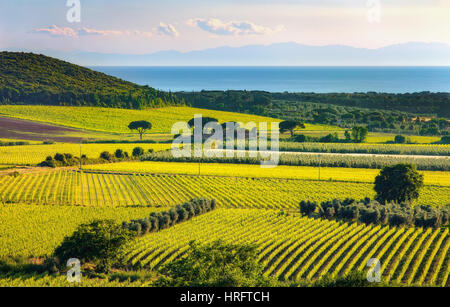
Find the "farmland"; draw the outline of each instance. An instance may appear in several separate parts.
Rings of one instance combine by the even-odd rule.
[[[131,121],[138,120],[145,120],[151,122],[153,125],[151,133],[171,133],[171,128],[174,123],[182,121],[187,122],[197,114],[216,118],[221,122],[225,122],[233,120],[245,123],[252,122],[271,122],[280,120],[265,117],[228,112],[218,111],[185,107],[168,107],[156,109],[140,110],[134,110],[107,108],[89,107],[66,107],[44,106],[0,106],[0,115],[8,116],[22,119],[31,120],[54,124],[74,128],[83,129],[101,132],[118,133],[131,133],[127,126]],[[309,125],[307,128],[311,130],[325,130],[329,127],[320,125]],[[69,112],[72,116],[66,116]]]
[[[66,236],[71,234],[79,224],[88,222],[97,219],[112,219],[119,222],[137,218],[141,218],[152,212],[161,210],[162,209],[149,207],[145,208],[125,207],[116,208],[106,207],[56,206],[48,206],[40,205],[32,206],[25,204],[4,204],[0,206],[0,218],[2,222],[0,225],[0,256],[12,255],[19,256],[42,256],[50,254],[53,250],[61,241]]]
[[[296,166],[289,166],[281,165],[275,168],[270,169],[266,168],[261,168],[260,165],[241,164],[236,168],[236,164],[224,163],[200,163],[200,175],[239,177],[285,179],[303,179],[318,180],[319,170],[317,167]],[[152,162],[127,162],[111,164],[91,165],[85,166],[84,169],[98,171],[125,172],[136,172],[156,174],[167,174],[198,175],[199,171],[199,164],[186,162]],[[325,181],[343,181],[372,183],[380,171],[375,169],[353,168],[325,167],[321,167],[320,172],[321,179]],[[422,171],[426,185],[433,185],[450,186],[450,178],[447,172],[431,171]]]
[[[53,156],[57,153],[69,153],[75,156],[80,156],[80,144],[58,143],[57,144],[39,145],[7,146],[0,146],[0,163],[12,165],[35,165],[45,160],[47,156]],[[144,144],[138,143],[134,144],[130,144],[82,144],[81,151],[82,154],[90,158],[98,158],[101,152],[108,151],[112,153],[119,148],[131,154],[133,148],[140,146],[146,151],[152,149],[155,151],[166,150],[170,148],[171,144]]]
[[[219,206],[227,208],[241,208],[284,209],[297,210],[300,200],[323,201],[349,198],[360,199],[374,196],[373,185],[369,183],[353,182],[336,182],[311,180],[240,177],[199,176],[171,175],[147,175],[138,173],[124,174],[112,174],[101,172],[92,172],[55,171],[51,172],[23,175],[16,177],[8,176],[0,177],[0,200],[7,203],[25,203],[55,205],[104,206],[172,206],[196,197],[207,197],[216,199]],[[427,205],[439,206],[450,204],[450,186],[431,186],[425,186],[417,203]]]
[[[158,233],[140,238],[130,250],[127,256],[131,264],[156,269],[184,254],[191,240],[197,240],[204,243],[219,239],[229,242],[250,242],[259,245],[259,262],[263,264],[265,274],[288,280],[315,279],[326,273],[337,275],[343,275],[354,269],[364,269],[368,258],[379,258],[382,264],[381,272],[384,279],[410,285],[415,284],[449,286],[449,268],[450,260],[448,252],[450,241],[448,230],[433,229],[387,227],[340,223],[333,221],[319,221],[294,215],[288,216],[280,216],[277,211],[248,209],[243,210],[231,209],[226,210],[222,209],[205,215],[188,222],[180,224]],[[428,256],[427,250],[432,251]]]

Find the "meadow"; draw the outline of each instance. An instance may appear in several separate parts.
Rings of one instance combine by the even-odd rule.
[[[206,243],[219,239],[232,243],[255,243],[259,248],[258,261],[263,265],[265,274],[277,277],[282,280],[314,280],[326,273],[336,275],[344,275],[352,270],[363,270],[370,258],[380,259],[382,280],[411,285],[430,285],[449,286],[450,260],[448,251],[450,246],[449,229],[400,228],[383,226],[341,223],[334,221],[307,219],[294,215],[285,216],[278,211],[247,209],[219,209],[187,222],[179,224],[154,234],[139,238],[127,254],[128,262],[132,265],[156,270],[165,264],[185,254],[191,240]]]
[[[4,165],[35,165],[45,160],[47,156],[53,156],[57,153],[69,153],[78,157],[80,156],[80,144],[60,143],[54,143],[56,144],[40,145],[6,146],[0,147],[0,163]],[[133,148],[138,147],[142,147],[146,152],[150,149],[157,151],[170,149],[171,144],[124,143],[125,144],[82,144],[81,149],[81,153],[89,158],[98,158],[103,151],[108,151],[113,154],[117,148],[128,152],[131,155]]]
[[[53,205],[103,206],[161,206],[170,207],[194,198],[204,197],[212,199],[216,199],[219,207],[230,208],[288,209],[298,211],[300,200],[308,200],[320,202],[335,199],[353,198],[358,200],[368,197],[373,198],[375,194],[372,183],[352,182],[341,182],[309,180],[245,177],[197,176],[189,175],[150,175],[138,173],[116,174],[105,172],[52,171],[52,172],[0,177],[0,201],[7,203],[23,203]],[[450,204],[450,187],[425,185],[416,204],[439,206]]]

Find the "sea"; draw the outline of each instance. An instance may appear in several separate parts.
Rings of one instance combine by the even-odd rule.
[[[147,85],[162,90],[171,91],[232,90],[261,90],[271,92],[305,92],[328,93],[347,92],[345,93],[362,92],[408,93],[427,91],[432,92],[450,92],[450,67],[122,67],[113,67],[97,66],[90,68],[116,77],[142,85]]]

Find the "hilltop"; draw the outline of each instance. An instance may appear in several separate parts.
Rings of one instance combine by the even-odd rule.
[[[95,71],[50,57],[38,54],[18,52],[0,52],[0,104],[62,105],[79,106],[93,106],[138,109],[149,107],[159,107],[184,104],[174,94],[156,90],[148,86],[141,86]]]

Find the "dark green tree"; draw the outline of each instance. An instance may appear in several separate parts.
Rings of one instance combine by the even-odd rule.
[[[130,231],[124,228],[119,224],[111,220],[96,220],[89,224],[81,224],[72,235],[65,237],[62,243],[54,250],[54,256],[58,258],[62,266],[69,258],[78,258],[83,263],[94,263],[98,271],[106,272],[110,270],[113,265],[119,264],[122,257],[123,248],[130,242],[133,236]]]
[[[125,158],[125,154],[122,149],[118,149],[114,152],[116,153],[114,154],[116,158],[121,159]]]
[[[209,123],[217,123],[218,125],[218,120],[214,118],[210,117],[201,117],[202,126],[196,128],[201,128],[203,132],[204,127]],[[195,127],[195,119],[197,118],[192,118],[192,119],[188,121],[188,125],[192,128],[193,127]]]
[[[152,124],[150,122],[144,121],[132,121],[128,126],[129,129],[132,130],[137,130],[137,131],[140,135],[140,140],[144,139],[143,138],[143,135],[146,131],[151,129],[152,128]]]
[[[352,128],[352,137],[353,141],[357,143],[361,143],[365,141],[367,137],[368,133],[368,131],[367,127],[361,126],[356,126]]]
[[[375,179],[375,186],[374,188],[377,194],[376,199],[382,203],[390,202],[403,203],[410,203],[419,197],[419,192],[423,185],[423,175],[418,172],[416,166],[411,164],[398,164],[391,166],[387,166],[383,168]]]
[[[406,137],[402,135],[396,135],[394,139],[394,143],[401,144],[407,143],[406,142]]]
[[[291,134],[291,136],[294,136],[294,130],[298,128],[305,128],[305,125],[302,123],[297,121],[287,120],[288,121],[284,121],[279,124],[280,132],[283,133],[287,132],[288,130]]]
[[[201,245],[193,241],[190,244],[190,249],[187,256],[166,265],[160,272],[165,275],[157,282],[158,285],[169,286],[203,286],[226,287],[242,287],[273,286],[276,282],[269,278],[263,276],[262,268],[257,261],[258,251],[256,245],[234,244],[229,244],[220,240],[209,244]]]
[[[144,149],[141,147],[137,147],[133,149],[132,153],[133,157],[138,157],[143,155],[144,153]]]

